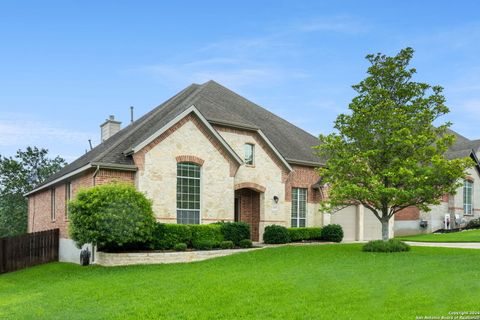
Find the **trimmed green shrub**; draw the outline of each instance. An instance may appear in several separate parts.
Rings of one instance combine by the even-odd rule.
[[[242,239],[250,239],[251,236],[250,225],[244,222],[222,222],[218,224],[221,226],[221,231],[223,236],[225,240],[229,240],[233,242],[237,247]]]
[[[251,248],[253,245],[251,240],[249,239],[244,239],[239,242],[239,246],[242,248]]]
[[[180,243],[184,243],[186,244],[191,243],[192,237],[192,233],[189,225],[179,224],[170,224],[156,223],[156,225],[153,233],[152,248],[156,250],[169,250],[174,248],[176,244]]]
[[[476,218],[478,219],[473,219],[468,222],[465,228],[466,229],[476,229],[480,228],[480,218]]]
[[[177,243],[176,245],[175,243],[174,250],[177,251],[186,251],[187,247],[187,244],[185,243]]]
[[[217,242],[210,240],[200,240],[198,241],[197,241],[194,247],[195,249],[200,250],[211,250],[216,247],[218,246],[218,242]]]
[[[70,235],[79,247],[87,243],[92,243],[98,246],[98,250],[108,250],[112,248],[120,248],[134,244],[146,243],[152,239],[152,235],[155,225],[155,219],[153,215],[151,202],[141,193],[136,190],[133,186],[124,184],[107,184],[79,191],[75,199],[69,203]]]
[[[221,230],[221,226],[218,224],[206,224],[204,225],[189,225],[192,235],[191,242],[191,246],[194,248],[199,249],[199,243],[211,242],[213,247],[218,246],[224,239]]]
[[[222,241],[220,244],[220,248],[223,249],[233,249],[235,246],[233,242],[234,241],[227,240],[226,241]]]
[[[321,233],[322,240],[326,241],[337,242],[341,242],[344,236],[343,231],[341,226],[337,224],[330,224],[328,225],[323,227]]]
[[[322,228],[318,227],[311,227],[307,228],[288,228],[288,232],[290,237],[291,242],[296,242],[308,240],[319,240],[323,239],[321,234]]]
[[[410,246],[407,244],[397,239],[389,239],[388,241],[378,240],[371,241],[367,243],[363,246],[362,250],[366,252],[405,252],[410,250]]]
[[[265,243],[270,244],[277,244],[288,243],[290,242],[290,238],[289,233],[286,227],[278,225],[271,225],[266,227],[263,235],[264,241]]]

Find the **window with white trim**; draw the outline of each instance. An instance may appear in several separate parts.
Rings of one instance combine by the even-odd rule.
[[[200,187],[201,177],[200,166],[193,163],[184,162],[177,164],[177,223],[182,224],[200,224]]]
[[[463,192],[463,196],[464,214],[470,215],[473,214],[473,182],[469,180],[464,180]]]
[[[51,190],[51,220],[53,223],[56,219],[56,190],[57,189],[53,188]]]
[[[249,143],[248,143],[244,145],[244,161],[246,165],[254,165],[254,145]]]
[[[307,188],[292,188],[292,198],[291,221],[291,227],[306,227],[307,202]]]

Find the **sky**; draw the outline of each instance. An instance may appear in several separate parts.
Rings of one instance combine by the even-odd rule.
[[[480,1],[470,1],[248,1],[0,1],[0,155],[10,156],[30,145],[47,148],[52,156],[60,155],[70,162],[85,152],[90,138],[95,146],[100,140],[100,124],[111,114],[127,125],[130,119],[129,107],[134,105],[136,119],[192,83],[201,83],[212,79],[315,135],[330,133],[337,114],[348,112],[348,104],[356,94],[351,87],[365,78],[368,65],[365,55],[379,52],[394,56],[401,48],[412,47],[416,51],[411,65],[417,69],[415,80],[442,86],[451,112],[441,120],[453,122],[452,129],[471,139],[480,137]]]

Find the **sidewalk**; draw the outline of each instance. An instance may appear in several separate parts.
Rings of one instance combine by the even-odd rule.
[[[471,242],[469,243],[449,243],[429,242],[418,242],[406,241],[404,242],[412,246],[416,246],[435,247],[453,248],[472,249],[480,249],[480,243]]]

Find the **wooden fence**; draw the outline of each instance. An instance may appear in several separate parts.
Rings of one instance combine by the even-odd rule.
[[[13,271],[32,266],[55,261],[58,261],[59,253],[59,228],[50,230],[26,234],[18,236],[0,238],[0,274]]]

